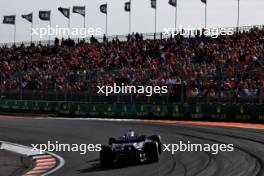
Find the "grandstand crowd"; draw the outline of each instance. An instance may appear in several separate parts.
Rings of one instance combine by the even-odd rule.
[[[90,42],[81,41],[77,43],[70,39],[60,41],[56,39],[53,45],[39,45],[4,47],[0,47],[0,89],[27,89],[73,91],[87,91],[89,87],[95,87],[98,85],[112,85],[118,80],[126,80],[129,85],[149,85],[147,86],[166,85],[170,86],[179,85],[185,85],[188,96],[196,96],[208,89],[208,96],[227,96],[234,93],[239,96],[255,96],[259,95],[264,83],[263,71],[264,67],[264,29],[254,28],[246,32],[239,32],[229,36],[221,36],[214,38],[203,36],[190,37],[176,36],[156,40],[144,39],[142,34],[134,33],[128,36],[126,41],[120,41],[117,37],[109,42],[105,36],[103,42],[98,42],[95,38],[91,38]]]

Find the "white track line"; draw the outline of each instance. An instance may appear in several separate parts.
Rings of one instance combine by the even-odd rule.
[[[65,165],[65,160],[60,156],[54,153],[48,152],[46,152],[59,160],[59,164],[57,165],[58,166],[49,171],[43,174],[42,175],[42,176],[46,176],[55,172],[61,168]]]
[[[180,124],[191,125],[202,126],[200,125],[206,126],[210,126],[227,127],[242,128],[249,129],[253,129],[264,130],[264,128],[259,128],[247,126],[242,126],[238,124],[237,126],[232,126],[227,125],[227,126],[220,123],[218,124],[192,124],[190,120],[189,124],[188,122],[183,122],[179,121],[175,122],[174,121],[166,122],[167,121],[162,122],[158,120],[156,121],[158,122],[147,122],[146,119],[122,119],[104,118],[76,118],[58,117],[42,117],[38,119],[43,119],[60,120],[65,120],[74,121],[78,120],[83,121],[98,121],[115,122],[136,122],[147,123],[172,124]],[[228,123],[227,121],[226,123]]]
[[[1,143],[0,149],[2,149],[17,153],[25,156],[32,157],[32,159],[36,162],[36,166],[32,168],[33,169],[22,175],[29,175],[34,174],[38,172],[38,176],[40,173],[40,176],[46,176],[53,173],[63,167],[65,163],[65,160],[61,157],[60,156],[50,152],[41,152],[33,150],[32,149],[31,147],[26,146],[18,144],[2,141],[0,141],[0,145]],[[54,166],[56,165],[56,158],[59,162],[58,164],[55,168]],[[46,154],[49,156],[43,155],[45,156],[37,156],[40,154]],[[46,169],[50,170],[44,174],[43,171],[45,172],[45,168]],[[41,160],[39,160],[37,159],[40,158],[45,158]],[[43,161],[46,161],[46,164],[44,164],[45,162]]]

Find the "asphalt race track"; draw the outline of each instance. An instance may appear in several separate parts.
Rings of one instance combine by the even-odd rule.
[[[159,163],[122,167],[123,168],[107,169],[101,168],[98,160],[99,152],[90,152],[85,155],[81,155],[77,152],[54,152],[65,159],[65,164],[63,168],[53,174],[57,176],[76,176],[74,175],[102,176],[167,176],[171,175],[176,176],[264,176],[264,130],[258,129],[239,128],[227,127],[202,126],[175,124],[128,122],[118,122],[102,121],[80,120],[46,119],[0,119],[0,140],[27,145],[39,143],[47,144],[47,140],[54,141],[59,141],[59,143],[96,144],[103,144],[107,143],[109,137],[122,135],[129,129],[133,129],[140,133],[148,135],[155,134],[160,134],[165,144],[178,143],[179,140],[186,141],[190,141],[193,143],[231,143],[235,145],[235,152],[224,152],[217,155],[213,155],[205,152],[178,152],[173,155],[168,152],[163,152]]]

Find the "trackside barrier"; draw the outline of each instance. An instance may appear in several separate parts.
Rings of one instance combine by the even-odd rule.
[[[166,119],[189,120],[231,121],[253,122],[264,123],[264,104],[220,104],[216,103],[198,104],[178,104],[174,103],[166,104],[148,103],[150,104],[140,103],[123,103],[125,104],[117,103],[110,104],[108,103],[96,103],[74,102],[41,101],[17,100],[0,100],[0,112],[23,112],[51,113],[63,116],[90,117],[104,117],[135,118],[139,118]]]

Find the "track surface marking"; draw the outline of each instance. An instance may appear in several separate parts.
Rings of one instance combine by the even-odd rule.
[[[130,122],[119,122],[84,120],[36,119],[11,119],[0,118],[0,139],[16,143],[20,143],[25,145],[36,144],[47,144],[47,141],[59,141],[60,143],[95,144],[103,144],[107,143],[109,137],[121,135],[129,129],[133,129],[140,133],[148,135],[155,134],[161,134],[164,144],[177,143],[181,140],[186,142],[190,141],[193,143],[233,143],[235,146],[235,151],[231,153],[221,153],[217,155],[213,155],[205,152],[176,152],[175,156],[167,152],[163,152],[159,163],[126,167],[122,168],[108,170],[101,168],[98,160],[99,152],[89,152],[85,155],[81,155],[77,152],[54,152],[64,158],[66,162],[64,167],[51,175],[58,176],[86,175],[91,176],[133,176],[137,175],[152,176],[247,176],[264,176],[263,168],[264,164],[264,130],[247,128],[239,128],[205,125],[162,123]]]

